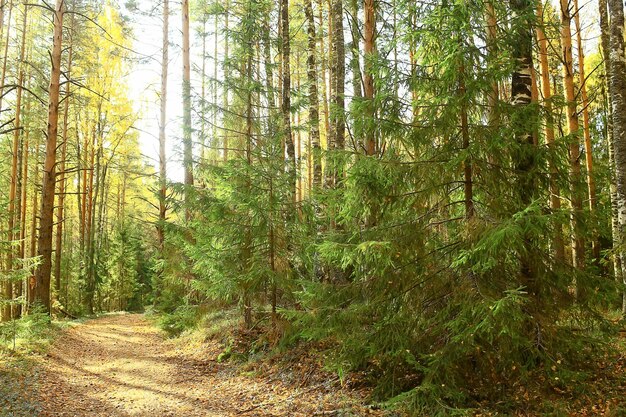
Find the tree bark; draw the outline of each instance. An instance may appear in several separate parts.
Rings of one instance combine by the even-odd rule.
[[[491,62],[496,58],[498,53],[497,42],[497,19],[495,9],[492,2],[490,0],[486,5],[487,35],[487,50],[488,58]],[[496,131],[499,124],[498,106],[499,96],[499,87],[497,81],[492,81],[487,94],[488,116],[488,123],[489,127]]]
[[[552,112],[552,95],[550,83],[550,70],[548,60],[548,41],[544,31],[543,7],[542,0],[537,0],[536,12],[538,24],[536,30],[536,34],[539,47],[539,58],[542,94],[544,99],[544,106],[547,114],[545,127],[544,131],[546,144],[548,148],[554,150],[555,136]],[[557,212],[561,209],[560,191],[557,182],[558,177],[557,168],[554,162],[551,159],[549,163],[550,177],[550,207],[552,211]],[[559,261],[564,261],[565,257],[565,248],[563,240],[562,227],[558,224],[552,241],[555,258]]]
[[[9,197],[9,212],[7,241],[11,242],[13,240],[14,222],[15,189],[17,182],[17,176],[15,170],[17,166],[17,143],[14,137],[12,149],[12,159],[11,166],[12,166]],[[8,58],[9,37],[11,25],[11,16],[13,1],[11,0],[9,6],[9,10],[6,40],[4,51],[3,65],[0,83],[0,110],[2,110],[2,97],[5,81]],[[13,286],[11,280],[7,279],[3,284],[3,297],[6,304],[2,305],[1,321],[7,321],[11,319],[11,306],[9,303],[13,297]],[[12,270],[13,249],[9,248],[7,255],[7,270]],[[16,132],[16,136],[19,136],[19,132]]]
[[[23,152],[22,177],[22,183],[20,201],[21,199],[20,230],[20,251],[19,256],[24,262],[26,259],[26,254],[27,218],[28,194],[29,163],[30,143],[29,139],[30,132],[28,128],[24,129]],[[24,282],[19,282],[16,291],[16,296],[20,297],[24,295]],[[20,304],[17,307],[17,317],[21,316],[22,312],[27,310],[27,306]],[[28,102],[25,107],[25,114],[29,115],[30,109],[30,102]],[[28,285],[28,278],[26,281],[26,285]],[[35,211],[35,207],[33,205],[33,211]]]
[[[597,202],[595,181],[593,171],[593,151],[590,132],[590,128],[589,113],[588,109],[589,103],[586,86],[585,65],[585,58],[582,40],[579,5],[577,0],[573,0],[574,14],[576,33],[578,54],[579,80],[580,95],[582,99],[583,133],[585,152],[585,157],[589,204],[590,212],[593,218],[596,211]],[[597,228],[594,220],[594,225],[592,229],[592,254],[593,258],[596,262],[600,260],[600,247]]]
[[[323,32],[323,8],[324,3],[323,0],[319,0],[318,6],[318,15],[320,31],[320,54],[321,58],[320,63],[320,68],[322,83],[321,94],[322,92],[322,106],[324,126],[324,131],[327,147],[328,149],[330,125],[330,118],[328,96],[328,84],[326,74],[328,66],[328,57],[326,53]],[[328,52],[330,53],[330,46],[329,44]]]
[[[13,0],[10,0],[9,3],[8,22],[7,23],[6,38],[4,46],[4,53],[2,71],[0,79],[0,110],[2,110],[3,98],[4,87],[6,79],[6,74],[8,59],[8,52],[10,40],[9,35],[10,37],[12,18],[13,4]]]
[[[363,97],[363,76],[361,69],[360,57],[361,27],[359,17],[359,0],[349,0],[348,4],[350,17],[348,21],[350,26],[351,38],[350,50],[351,54],[349,64],[350,69],[352,76],[353,102],[359,103]],[[352,116],[354,121],[352,134],[354,138],[354,143],[363,144],[363,127],[364,115],[359,112],[355,112]]]
[[[291,96],[290,92],[291,86],[290,53],[290,39],[289,16],[289,0],[281,0],[281,28],[282,40],[281,44],[282,54],[282,102],[283,132],[284,140],[286,145],[287,159],[287,171],[290,176],[290,181],[292,185],[291,190],[293,194],[293,198],[296,198],[296,161],[295,148],[292,136],[291,122],[290,118],[291,106]]]
[[[375,56],[376,8],[375,10],[374,0],[364,0],[364,51],[365,57],[364,70],[364,97],[366,106],[365,123],[367,127],[365,134],[365,154],[371,157],[377,153],[376,134],[376,124],[375,120],[376,112],[374,98],[374,69],[373,67]]]
[[[532,56],[532,23],[525,18],[526,22],[517,25],[513,50],[513,57],[517,63],[512,75],[511,94],[511,104],[519,109],[513,120],[518,149],[514,155],[514,161],[517,173],[517,186],[520,203],[518,210],[523,210],[531,204],[536,193],[536,185],[533,177],[535,145],[534,146],[532,124],[528,123],[527,114],[524,109],[532,103],[532,73],[533,69]],[[533,245],[530,236],[524,236],[524,248],[519,255],[521,281],[530,296],[537,300],[538,290],[536,279],[536,275],[531,252]],[[514,16],[521,18],[528,15],[532,8],[531,0],[511,0],[510,4]]]
[[[37,184],[39,180],[39,168],[40,164],[39,156],[40,140],[38,134],[35,141],[35,145],[33,149],[34,155],[34,173],[32,182],[34,183],[32,198],[32,209],[33,211],[31,220],[30,237],[30,248],[29,257],[34,258],[37,252],[37,245],[38,235],[37,235],[39,200],[38,201],[39,194],[37,188]],[[36,274],[34,274],[28,278],[27,293],[27,307],[29,308],[35,301],[36,278]]]
[[[224,75],[223,108],[223,113],[222,124],[224,128],[223,131],[223,158],[224,162],[227,162],[229,157],[229,130],[227,124],[228,120],[229,102],[229,90],[227,81],[229,77],[229,65],[227,64],[223,66],[224,70],[223,77]],[[225,14],[224,55],[224,62],[228,64],[229,56],[229,16],[230,0],[226,0]]]
[[[41,258],[41,263],[37,270],[35,296],[36,302],[40,302],[49,313],[50,311],[50,283],[52,264],[52,239],[55,192],[56,168],[57,137],[58,133],[59,100],[63,31],[63,19],[65,11],[65,0],[56,0],[54,16],[53,47],[51,57],[51,71],[49,91],[49,102],[47,135],[42,188],[42,202],[40,214],[40,231],[38,241],[38,254]]]
[[[608,0],[610,16],[610,65],[611,71],[609,84],[613,118],[613,142],[617,191],[617,199],[619,230],[619,238],[618,245],[621,257],[622,279],[626,278],[623,247],[626,235],[626,56],[624,52],[624,12],[622,0]],[[626,314],[626,290],[623,296],[622,314]]]
[[[611,205],[611,227],[613,247],[615,248],[619,243],[619,227],[617,197],[616,172],[614,157],[612,111],[610,101],[610,93],[607,93],[606,126],[606,137],[609,161],[610,181],[609,185]],[[601,49],[603,58],[605,74],[605,82],[608,88],[611,81],[610,42],[610,37],[608,21],[608,17],[607,0],[599,0],[599,16],[601,32]],[[612,255],[614,274],[617,282],[622,282],[622,274],[621,257],[615,253]]]
[[[341,151],[345,149],[345,121],[344,117],[345,107],[345,53],[343,19],[343,0],[332,0],[330,12],[331,17],[330,20],[332,29],[331,44],[330,87],[330,126],[328,134],[328,149]],[[343,168],[332,162],[330,175],[328,181],[330,186],[334,186],[343,179]]]
[[[158,232],[159,246],[162,252],[164,245],[165,235],[164,232],[164,226],[166,218],[166,163],[166,133],[165,133],[167,118],[167,92],[168,74],[169,52],[169,0],[163,0],[163,26],[161,74],[160,113],[159,138],[159,219]]]
[[[24,6],[24,11],[22,29],[22,35],[18,68],[18,73],[16,97],[14,127],[12,148],[11,171],[9,194],[8,231],[8,241],[13,242],[16,237],[15,229],[17,217],[16,207],[19,206],[18,195],[18,186],[20,173],[19,165],[20,143],[22,128],[21,118],[24,75],[24,66],[25,46],[27,22],[28,6]],[[13,291],[13,282],[9,278],[4,284],[4,298],[7,302],[13,300],[14,296]],[[16,254],[14,249],[11,245],[7,253],[7,269],[10,273],[14,269],[13,261]],[[4,304],[2,311],[2,320],[7,321],[11,319],[12,315],[12,304]]]
[[[61,156],[59,178],[59,192],[57,214],[57,223],[55,252],[54,275],[56,280],[55,285],[56,295],[58,300],[61,288],[61,277],[62,273],[61,269],[62,253],[63,234],[65,203],[66,179],[65,171],[66,167],[68,131],[69,127],[68,118],[69,118],[70,90],[71,83],[67,82],[65,91],[63,121],[63,132],[61,150]],[[70,44],[69,48],[67,76],[70,80],[72,67],[73,51],[72,37],[70,37]],[[71,18],[73,25],[74,14]]]
[[[322,173],[320,135],[319,127],[320,123],[319,116],[319,104],[317,86],[316,40],[316,32],[312,4],[312,0],[305,0],[305,12],[307,21],[308,45],[307,70],[307,78],[309,85],[308,100],[309,98],[309,132],[311,144],[312,159],[313,183],[313,187],[321,187]]]
[[[581,231],[582,199],[579,190],[581,181],[579,139],[579,124],[574,86],[571,23],[571,17],[568,0],[560,0],[561,10],[561,39],[563,66],[562,66],[565,97],[567,104],[566,112],[568,127],[568,132],[570,136],[569,154],[570,162],[570,196],[572,208],[571,222],[572,226],[572,260],[573,266],[580,269],[584,268],[585,262],[585,250],[582,229]]]
[[[182,0],[182,21],[183,47],[182,51],[183,55],[183,146],[184,148],[183,153],[185,177],[184,183],[186,187],[185,192],[185,216],[188,222],[191,218],[190,201],[190,192],[189,187],[192,187],[194,183],[193,172],[193,157],[192,134],[191,101],[191,89],[190,70],[191,66],[190,59],[190,43],[189,0]]]
[[[475,209],[473,197],[473,182],[472,178],[473,174],[472,160],[468,150],[470,146],[470,137],[468,117],[468,101],[466,97],[467,92],[466,87],[466,72],[464,58],[462,55],[459,67],[458,92],[459,99],[461,103],[460,114],[461,129],[462,143],[462,147],[467,154],[463,163],[464,175],[464,195],[465,215],[467,219],[473,218],[475,214]],[[459,39],[460,48],[463,40]]]

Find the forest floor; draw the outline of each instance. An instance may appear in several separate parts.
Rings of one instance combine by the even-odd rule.
[[[363,397],[359,392],[340,389],[335,381],[294,384],[293,379],[259,372],[245,372],[243,368],[228,361],[218,362],[219,349],[203,351],[207,356],[190,355],[174,340],[165,338],[160,330],[142,314],[107,315],[63,330],[39,365],[38,386],[41,416],[105,416],[109,417],[144,416],[158,417],[173,416],[357,416],[381,416],[383,411],[363,407]]]

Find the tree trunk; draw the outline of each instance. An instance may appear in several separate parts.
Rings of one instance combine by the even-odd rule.
[[[595,181],[593,173],[593,164],[592,145],[590,131],[588,107],[589,103],[586,86],[585,67],[585,57],[583,47],[581,29],[580,16],[578,4],[578,0],[573,0],[573,5],[575,13],[574,18],[577,37],[578,60],[579,74],[579,85],[582,102],[583,128],[587,181],[590,212],[593,218],[596,211],[597,202]],[[594,220],[594,225],[592,229],[592,254],[593,258],[597,263],[600,259],[600,247],[597,228]]]
[[[42,202],[40,216],[40,232],[38,242],[38,254],[41,258],[41,263],[37,270],[36,279],[35,299],[43,305],[46,310],[50,313],[50,283],[52,264],[52,238],[55,194],[57,138],[58,132],[59,100],[63,28],[63,19],[65,11],[65,0],[56,0],[54,16],[53,48],[51,56],[51,70],[49,92],[49,103],[47,136],[42,187]]]
[[[207,14],[203,10],[203,14],[202,43],[201,77],[201,99],[200,104],[201,113],[200,118],[201,122],[200,133],[200,144],[201,148],[200,153],[200,162],[204,164],[206,149],[206,105],[206,64],[207,42],[207,24],[208,18]],[[200,182],[203,188],[205,186],[204,179],[201,179]]]
[[[34,152],[34,173],[32,182],[34,183],[32,199],[32,210],[33,210],[31,222],[30,235],[30,248],[29,257],[34,258],[37,252],[37,242],[38,238],[37,231],[38,230],[37,226],[39,203],[38,198],[39,196],[37,184],[39,180],[39,168],[40,164],[39,155],[40,141],[38,134],[35,141]],[[27,306],[30,307],[35,302],[36,280],[36,274],[29,277],[27,289]]]
[[[613,247],[615,248],[619,243],[619,225],[617,199],[616,170],[614,158],[612,113],[609,94],[607,92],[606,97],[607,106],[606,113],[606,137],[609,161],[610,181],[609,187],[610,191],[611,209],[611,227]],[[603,58],[605,74],[605,82],[608,88],[611,78],[610,49],[610,37],[608,19],[607,0],[599,0],[599,16],[601,32],[601,49]],[[614,274],[617,282],[622,282],[622,274],[621,257],[617,254],[612,254]]]
[[[169,0],[163,0],[163,25],[161,83],[160,110],[159,141],[159,218],[158,233],[159,245],[161,252],[164,248],[164,241],[165,237],[164,230],[164,226],[166,218],[166,180],[166,133],[165,133],[167,118],[167,91],[168,73],[169,51]]]
[[[320,31],[320,56],[321,54],[320,68],[322,83],[322,87],[321,91],[322,95],[322,108],[324,120],[324,132],[328,149],[330,125],[330,120],[328,96],[328,86],[326,74],[328,66],[328,57],[326,53],[323,32],[323,0],[319,0],[319,6],[318,15]],[[330,44],[328,52],[330,53]]]
[[[538,0],[536,13],[538,24],[536,30],[536,34],[539,47],[539,58],[542,94],[544,99],[544,105],[546,112],[545,138],[547,147],[553,150],[555,139],[554,126],[552,112],[552,94],[550,84],[550,70],[548,60],[548,42],[544,31],[543,10],[542,0]],[[553,160],[549,160],[550,180],[550,207],[552,211],[557,212],[561,209],[560,191],[557,182],[558,177],[557,168]],[[562,226],[558,223],[553,240],[553,247],[555,258],[559,261],[564,261],[565,257],[565,250],[562,232]]]
[[[63,122],[63,132],[61,150],[61,156],[59,177],[59,192],[57,214],[57,223],[55,253],[55,261],[54,265],[55,269],[54,275],[56,280],[55,285],[56,295],[58,300],[61,288],[61,269],[62,251],[64,218],[65,202],[66,180],[65,172],[66,166],[67,150],[68,130],[69,126],[68,119],[69,115],[70,91],[71,83],[67,82],[65,92]],[[73,52],[72,38],[70,36],[70,41],[68,61],[67,77],[70,79],[72,66]],[[73,24],[74,15],[71,16],[72,23],[71,28]]]
[[[533,70],[532,55],[532,25],[526,16],[524,24],[518,24],[514,35],[515,43],[513,49],[513,57],[517,63],[512,75],[511,94],[511,104],[520,110],[514,116],[512,122],[516,137],[518,149],[514,154],[514,162],[517,173],[517,186],[520,203],[518,210],[523,210],[531,204],[536,193],[536,183],[533,177],[535,147],[533,137],[532,123],[528,123],[527,114],[523,109],[532,103],[532,79],[531,75]],[[529,236],[524,236],[525,246],[520,255],[520,268],[521,282],[530,296],[535,300],[538,296],[538,288],[536,282],[536,273],[533,265],[532,252],[533,243]],[[514,16],[521,18],[528,15],[532,8],[531,0],[511,0],[511,8]]]
[[[467,154],[463,163],[464,173],[464,185],[465,215],[467,219],[473,218],[475,214],[475,210],[473,196],[473,185],[472,174],[473,168],[470,153],[468,150],[470,145],[470,137],[468,117],[468,100],[466,97],[466,72],[464,58],[465,57],[461,56],[461,62],[459,67],[458,94],[461,104],[460,115],[462,143],[462,147]],[[459,46],[462,47],[462,39],[459,39]]]
[[[328,149],[341,151],[345,149],[345,121],[344,117],[345,105],[345,99],[344,95],[345,87],[345,54],[343,20],[343,0],[332,0],[330,12],[331,17],[330,20],[332,29],[331,46],[330,85],[330,127],[328,137]],[[332,186],[336,185],[342,181],[343,173],[343,168],[336,163],[332,163],[330,175],[327,182]]]
[[[497,41],[497,17],[493,4],[490,0],[486,5],[487,35],[487,52],[489,61],[494,62],[498,54]],[[499,87],[497,81],[492,81],[487,94],[488,116],[488,125],[494,132],[497,131],[499,124],[498,103],[499,99]]]
[[[223,107],[223,113],[222,124],[224,128],[223,131],[223,156],[224,162],[227,162],[229,157],[229,140],[228,117],[227,117],[229,109],[229,89],[227,81],[230,75],[229,70],[230,66],[226,64],[223,67],[224,71],[223,76],[224,76]],[[227,63],[229,59],[229,16],[230,0],[226,0],[225,12],[224,51],[224,62]]]
[[[26,242],[27,220],[28,192],[28,177],[30,144],[29,140],[30,132],[27,128],[24,131],[23,152],[22,179],[21,196],[20,235],[20,258],[25,261],[26,259]],[[24,295],[24,282],[19,282],[16,291],[16,296],[20,297]],[[17,305],[17,316],[20,317],[24,309],[22,304]],[[30,111],[30,102],[27,102],[25,109],[25,113],[28,115]],[[33,211],[35,211],[35,207],[33,205]]]
[[[626,235],[626,56],[624,52],[624,15],[623,4],[621,0],[608,0],[610,15],[610,63],[611,73],[609,86],[612,105],[613,123],[613,139],[617,192],[617,200],[619,227],[619,238],[618,245],[620,249],[622,272],[622,279],[626,278],[623,247]],[[622,313],[626,315],[626,290],[623,297]]]
[[[245,155],[248,168],[246,182],[246,187],[249,191],[252,186],[249,175],[251,169],[252,161],[253,121],[253,112],[252,91],[250,87],[252,83],[253,65],[253,51],[247,51],[248,56],[245,65],[245,72],[248,84],[246,110],[246,150]],[[246,270],[246,273],[250,273],[250,269],[252,266],[252,225],[248,224],[245,231],[245,240],[243,250],[243,258]],[[252,302],[250,294],[251,290],[250,286],[247,282],[244,286],[243,300],[244,314],[244,324],[247,329],[252,328],[252,312],[253,314]],[[274,313],[276,309],[275,296],[272,307]]]
[[[351,38],[350,50],[351,54],[349,65],[352,76],[353,102],[358,104],[363,97],[363,90],[362,85],[363,81],[363,75],[361,71],[360,55],[361,29],[359,18],[359,0],[349,0],[348,4],[350,17],[348,21],[350,26]],[[362,112],[353,112],[353,132],[354,142],[360,145],[363,145],[363,130],[364,118]]]
[[[22,94],[21,83],[18,89],[18,103],[16,106],[16,111],[15,124],[17,129],[15,132],[12,146],[11,173],[9,197],[8,230],[7,242],[12,242],[14,238],[15,202],[18,177],[17,173],[19,134],[19,119],[21,95]],[[6,304],[2,305],[1,321],[7,321],[11,319],[11,305],[10,303],[13,298],[13,285],[9,277],[3,284],[3,297]],[[9,34],[11,25],[11,21],[12,1],[11,0],[9,12],[6,41],[4,54],[2,74],[0,85],[0,110],[2,110],[2,100],[3,88],[5,81],[6,70],[8,58]],[[10,247],[7,254],[7,271],[13,270],[13,248]]]
[[[263,43],[264,66],[266,78],[266,94],[268,102],[268,114],[270,119],[271,119],[276,107],[274,92],[274,78],[272,64],[270,35],[271,31],[269,20],[271,10],[269,6],[264,15]],[[271,124],[271,121],[267,123]]]
[[[295,199],[296,195],[296,159],[294,142],[292,138],[290,114],[291,110],[291,96],[290,92],[291,86],[290,53],[290,39],[289,16],[289,0],[281,0],[281,28],[282,40],[281,44],[282,54],[282,105],[283,127],[283,136],[286,144],[287,160],[287,171],[290,176],[290,181],[292,185],[291,190]]]
[[[10,40],[11,24],[12,22],[13,0],[9,0],[9,5],[8,20],[7,25],[6,38],[4,46],[4,53],[2,71],[0,78],[0,110],[4,109],[3,108],[3,92],[6,79],[6,74],[8,59],[8,52]]]
[[[376,113],[374,99],[374,86],[373,61],[375,58],[375,42],[376,20],[376,12],[374,0],[364,0],[364,51],[365,57],[364,70],[364,82],[365,118],[366,127],[365,136],[365,142],[364,146],[366,155],[371,156],[375,155],[377,151],[376,136],[376,124],[375,119]],[[342,15],[338,15],[340,19]]]
[[[182,51],[183,55],[183,145],[184,149],[183,162],[185,174],[184,182],[186,187],[185,192],[185,216],[187,221],[191,219],[190,200],[190,192],[189,188],[194,185],[193,170],[192,131],[191,104],[191,87],[190,70],[191,66],[190,59],[190,43],[189,0],[182,0],[182,23],[183,47]]]
[[[219,37],[219,15],[216,13],[214,17],[214,34],[213,57],[213,66],[212,99],[213,106],[217,106],[218,88],[218,65]],[[215,162],[216,164],[219,157],[218,150],[218,130],[217,126],[218,124],[217,111],[215,108],[212,113],[212,150],[214,154]]]
[[[311,144],[313,180],[313,187],[321,187],[322,172],[321,157],[320,134],[319,127],[320,123],[319,118],[319,104],[317,86],[316,42],[316,32],[312,4],[311,0],[305,0],[305,12],[307,21],[308,43],[307,72],[307,78],[309,85],[308,100],[309,98],[309,132]]]
[[[295,158],[297,182],[296,189],[296,202],[301,202],[303,197],[302,178],[302,141],[300,125],[301,123],[301,113],[298,108],[294,116],[296,129],[295,135]],[[295,71],[296,84],[295,89],[299,92],[301,88],[300,75],[300,70]],[[295,62],[296,68],[300,69],[300,53],[297,53]]]
[[[560,0],[561,8],[561,40],[563,64],[563,80],[565,97],[567,104],[566,114],[570,139],[569,151],[570,165],[570,179],[572,214],[572,256],[573,266],[580,269],[584,268],[585,262],[585,250],[582,229],[582,199],[579,191],[579,187],[581,182],[579,141],[578,137],[579,125],[574,85],[573,72],[572,38],[571,33],[571,17],[568,0]]]
[[[22,108],[23,86],[26,79],[25,72],[25,60],[27,32],[28,12],[29,6],[25,4],[22,25],[22,36],[20,50],[20,54],[19,71],[14,125],[16,129],[14,133],[14,140],[18,142],[19,163],[15,174],[18,176],[18,190],[14,197],[15,206],[19,207],[11,218],[18,222],[19,235],[20,239],[18,258],[23,259],[23,249],[24,243],[21,237],[23,234],[23,227],[22,218],[25,207],[22,203],[22,190],[26,188],[26,184],[22,175],[23,153],[24,148],[21,136],[23,136],[24,128],[21,120],[22,116]],[[21,282],[16,282],[14,286],[15,296],[21,295]],[[18,317],[21,312],[21,304],[18,303],[15,307],[13,317]],[[14,226],[9,229],[14,231]],[[12,251],[8,253],[12,256]],[[17,236],[13,233],[14,238]]]

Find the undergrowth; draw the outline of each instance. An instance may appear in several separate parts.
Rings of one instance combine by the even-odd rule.
[[[44,353],[64,323],[52,322],[47,314],[35,309],[30,314],[19,319],[0,324],[0,417],[30,417],[38,415],[40,409],[40,405],[37,400],[37,383],[38,373],[36,363],[36,356]]]
[[[254,328],[247,330],[243,327],[239,310],[232,308],[207,309],[186,307],[169,314],[159,314],[158,322],[168,334],[177,336],[181,344],[195,349],[206,347],[208,342],[217,342],[218,350],[214,352],[217,362],[231,361],[240,364],[244,372],[262,374],[272,367],[296,375],[297,383],[312,383],[316,380],[336,380],[339,386],[354,389],[362,389],[369,393],[369,401],[376,406],[413,416],[471,416],[475,415],[546,416],[599,415],[614,417],[626,415],[626,344],[622,338],[607,339],[605,332],[599,332],[595,339],[590,331],[584,344],[579,337],[562,335],[563,340],[569,340],[570,346],[563,348],[560,357],[546,358],[543,363],[512,365],[509,369],[491,377],[492,381],[500,380],[504,383],[487,386],[480,382],[480,374],[472,375],[471,362],[458,358],[459,366],[469,367],[461,372],[464,378],[473,381],[473,389],[458,393],[470,407],[451,407],[442,405],[437,414],[433,414],[433,406],[428,409],[422,408],[422,404],[436,402],[442,394],[453,395],[446,387],[446,374],[431,383],[418,383],[423,376],[403,364],[405,357],[395,363],[366,362],[357,367],[347,356],[350,352],[344,341],[331,337],[311,337],[310,332],[296,322],[289,323],[283,318],[282,328],[277,329],[263,312],[256,320]],[[392,372],[385,366],[397,366],[395,384],[412,383],[418,388],[410,389],[385,400],[377,389],[382,373]],[[560,323],[565,328],[575,329],[574,324]]]

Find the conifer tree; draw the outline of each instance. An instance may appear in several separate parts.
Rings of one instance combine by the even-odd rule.
[[[50,282],[52,266],[52,239],[56,178],[56,161],[58,126],[59,110],[59,102],[63,33],[63,20],[65,12],[65,0],[57,0],[53,13],[53,22],[54,26],[50,82],[49,88],[48,123],[44,164],[40,219],[40,229],[38,241],[38,254],[41,258],[41,264],[37,270],[35,294],[35,300],[41,303],[50,312]]]

